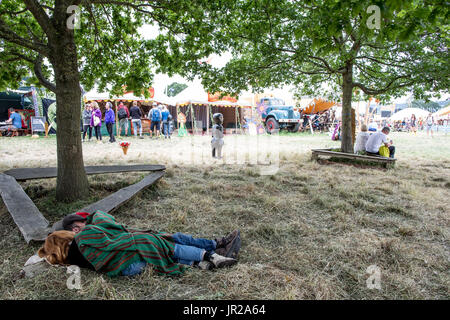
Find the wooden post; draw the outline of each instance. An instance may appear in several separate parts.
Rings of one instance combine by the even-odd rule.
[[[191,108],[191,115],[192,131],[192,135],[194,135],[195,134],[194,129],[194,109],[192,107],[192,101],[190,101],[190,104],[189,104]]]
[[[179,120],[178,122],[179,107],[177,103],[176,107],[176,111],[177,119],[176,126],[178,130],[179,128]]]
[[[237,113],[237,109],[235,106],[235,128],[234,132],[236,135],[237,131],[237,115],[236,111]]]
[[[352,140],[353,144],[355,143],[356,127],[356,118],[355,111],[352,107],[351,112],[352,129]]]
[[[118,113],[117,100],[115,100],[115,109],[116,113],[115,111],[116,127],[116,135],[119,139],[120,138],[120,134],[121,132],[119,130],[119,126]]]
[[[210,105],[208,104],[206,105],[207,111],[207,116],[206,123],[207,131],[207,135],[209,135],[209,127],[210,111]]]

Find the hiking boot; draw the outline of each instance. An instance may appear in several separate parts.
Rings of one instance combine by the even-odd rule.
[[[214,251],[218,254],[226,257],[231,258],[237,259],[239,251],[241,247],[241,243],[240,232],[238,231],[235,237],[228,243],[227,243],[225,247],[218,248]]]
[[[220,239],[215,239],[216,244],[216,248],[222,248],[226,246],[229,243],[236,237],[241,234],[239,230],[235,230],[229,234],[225,237],[223,237]]]
[[[237,260],[235,259],[222,256],[216,253],[213,253],[210,257],[209,263],[210,261],[216,268],[220,268],[224,267],[231,266],[237,263]]]
[[[208,261],[202,261],[198,262],[199,263],[195,265],[195,266],[202,270],[210,270],[214,268],[214,264]]]

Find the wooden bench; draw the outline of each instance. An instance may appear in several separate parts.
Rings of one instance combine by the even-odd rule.
[[[100,200],[85,207],[77,211],[92,213],[98,210],[110,213],[114,212],[116,210],[138,194],[139,193],[146,188],[156,183],[160,179],[165,175],[165,171],[157,171],[147,176],[143,179],[137,183],[121,189],[105,198]],[[61,230],[62,228],[62,219],[53,224],[52,231]]]
[[[16,181],[14,178],[8,175],[0,173],[0,195],[7,208],[26,241],[28,244],[31,240],[40,241],[46,240],[45,239],[49,233],[48,222],[22,188]]]
[[[393,158],[389,158],[380,156],[375,156],[363,155],[333,151],[332,149],[312,149],[312,160],[318,160],[320,156],[325,156],[331,158],[340,158],[356,160],[381,163],[385,168],[393,168],[397,159]]]
[[[164,165],[111,165],[109,166],[85,166],[85,171],[87,175],[97,174],[114,173],[128,172],[151,171],[162,171],[166,169]],[[46,168],[21,168],[11,169],[2,173],[9,175],[13,177],[18,181],[22,181],[34,179],[39,179],[52,178],[57,177],[57,167],[48,167]]]

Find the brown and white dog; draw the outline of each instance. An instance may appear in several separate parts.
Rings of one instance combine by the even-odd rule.
[[[62,230],[60,231],[56,231],[50,234],[46,239],[44,244],[38,251],[39,257],[44,258],[51,264],[56,264],[67,265],[67,257],[70,244],[74,240],[75,233],[71,231]]]

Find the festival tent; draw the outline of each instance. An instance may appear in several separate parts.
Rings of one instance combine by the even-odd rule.
[[[416,108],[406,108],[404,109],[399,111],[392,115],[389,119],[392,121],[400,121],[406,119],[404,118],[410,119],[413,113],[415,115],[416,119],[422,118],[424,119],[428,116],[430,112],[422,109]]]
[[[319,112],[326,111],[335,105],[336,105],[336,103],[331,101],[327,101],[321,98],[314,98],[303,111],[306,114],[314,114]]]
[[[439,118],[444,117],[450,115],[450,105],[448,106],[443,108],[434,113],[433,116]]]
[[[27,108],[32,109],[32,102],[26,95],[28,91],[16,90],[10,91],[0,92],[0,121],[6,121],[9,117],[8,108],[20,109],[25,109]]]
[[[175,103],[180,106],[184,106],[192,104],[200,104],[198,105],[208,104],[208,95],[201,84],[199,80],[195,80],[195,81],[189,84],[187,88],[186,88],[177,95],[173,97],[173,100],[177,102]]]

